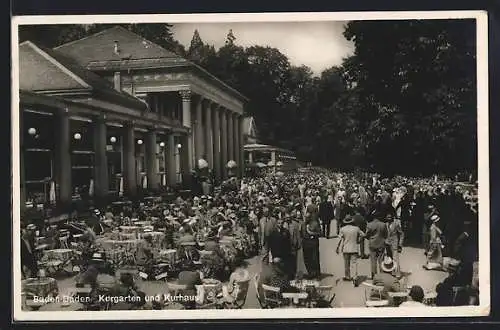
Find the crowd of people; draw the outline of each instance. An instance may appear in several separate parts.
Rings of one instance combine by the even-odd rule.
[[[250,275],[244,268],[245,260],[258,255],[262,265],[259,280],[259,290],[265,285],[271,285],[284,291],[291,290],[290,281],[296,279],[322,279],[319,239],[338,239],[336,252],[344,257],[344,280],[359,286],[358,259],[370,259],[370,274],[364,274],[376,284],[384,286],[387,292],[400,290],[400,279],[405,275],[399,264],[404,247],[415,246],[423,248],[427,258],[425,269],[450,271],[450,275],[436,287],[438,305],[457,305],[456,287],[465,287],[466,297],[477,297],[477,283],[473,284],[473,265],[477,260],[477,187],[456,182],[443,182],[432,179],[394,177],[389,179],[366,173],[336,173],[322,168],[240,179],[234,177],[223,183],[220,187],[197,189],[193,195],[175,198],[169,201],[154,199],[134,203],[125,201],[110,205],[104,209],[96,209],[83,223],[72,219],[60,224],[25,224],[22,229],[21,259],[25,278],[38,276],[40,272],[35,237],[44,237],[47,250],[61,247],[60,236],[68,233],[69,239],[81,252],[80,274],[75,281],[88,284],[98,292],[100,275],[107,273],[112,278],[104,280],[113,296],[144,296],[129,273],[123,272],[114,281],[116,268],[103,261],[99,237],[119,235],[121,226],[132,226],[137,219],[147,222],[129,264],[120,266],[136,267],[150,279],[162,272],[157,267],[159,250],[176,249],[176,269],[168,268],[169,277],[175,274],[176,283],[195,293],[195,287],[203,282],[203,278],[213,278],[227,284],[222,295],[229,302],[237,283],[248,281]],[[137,298],[138,302],[115,304],[109,308],[124,309],[143,308],[144,299]],[[415,286],[410,289],[410,301],[421,302],[421,287]],[[149,232],[163,232],[160,243],[155,242]],[[184,303],[185,308],[196,308],[196,302],[192,301]],[[461,304],[469,304],[463,298]]]

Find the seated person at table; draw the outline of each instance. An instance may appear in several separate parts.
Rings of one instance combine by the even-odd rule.
[[[469,283],[466,282],[462,271],[461,273],[460,265],[451,267],[451,264],[448,268],[449,276],[436,286],[436,291],[437,295],[436,300],[436,306],[454,306],[467,305],[466,299],[461,298],[462,293],[468,291],[465,289]],[[455,296],[453,289],[455,287],[465,288],[459,291],[459,295]]]
[[[140,241],[137,247],[137,252],[136,256],[137,264],[143,267],[145,272],[149,275],[151,275],[153,270],[152,268],[154,260],[153,259],[153,239],[151,234],[145,233],[143,237]]]
[[[111,207],[107,207],[105,214],[105,219],[108,220],[114,220],[114,217]]]
[[[239,282],[243,282],[248,281],[250,276],[248,271],[243,268],[239,268],[232,272],[230,276],[229,281],[225,287],[224,285],[222,292],[224,297],[226,301],[232,301],[237,298],[239,292],[237,290]]]
[[[48,249],[52,250],[53,249],[57,249],[59,246],[59,232],[56,224],[51,224],[47,230],[46,232],[46,236],[47,244],[49,245]]]
[[[212,229],[207,235],[204,247],[205,252],[206,251],[212,251],[216,254],[218,255],[222,255],[222,252],[220,247],[219,240],[217,234],[217,230]]]
[[[289,277],[286,271],[286,266],[284,262],[279,258],[274,257],[272,263],[262,265],[262,271],[261,271],[258,285],[259,295],[263,298],[263,291],[262,284],[280,288],[281,292],[297,292],[298,290],[290,285]]]
[[[425,294],[423,288],[417,285],[414,285],[410,290],[408,297],[410,299],[400,304],[399,307],[424,307],[425,305],[423,302]]]
[[[120,276],[120,282],[112,288],[110,292],[110,296],[119,301],[113,302],[109,309],[113,310],[132,310],[141,308],[145,303],[145,295],[143,291],[139,291],[134,281],[133,275],[130,273],[122,273]]]
[[[385,257],[380,266],[381,272],[376,274],[373,279],[373,284],[379,286],[383,286],[384,288],[382,295],[382,299],[388,299],[388,292],[399,292],[401,288],[400,287],[400,283],[397,277],[393,276],[393,272],[397,266],[395,262],[389,257]]]
[[[181,293],[186,296],[196,296],[197,294],[196,285],[201,285],[202,281],[201,272],[197,271],[195,265],[192,263],[185,263],[183,266],[183,270],[178,274],[177,284],[183,285],[187,286],[185,290]],[[184,304],[187,309],[193,309],[197,306],[195,301],[188,301]]]
[[[100,310],[102,306],[99,301],[99,294],[108,294],[112,287],[116,285],[116,281],[114,277],[110,275],[104,274],[99,272],[98,268],[92,265],[88,267],[86,271],[77,275],[75,279],[77,289],[86,285],[90,286],[91,290],[88,295],[90,298],[90,302],[86,303],[87,309],[92,310]]]

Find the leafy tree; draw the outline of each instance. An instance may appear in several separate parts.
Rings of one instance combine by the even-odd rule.
[[[362,102],[366,105],[367,113],[362,120],[366,128],[366,143],[368,147],[368,156],[378,168],[392,173],[404,169],[413,173],[420,171],[426,172],[443,171],[453,172],[462,169],[474,168],[476,163],[476,119],[474,23],[466,20],[436,20],[411,21],[374,21],[352,22],[348,24],[344,36],[355,43],[355,54],[345,62],[344,75],[350,84],[354,84],[359,91]],[[379,41],[383,34],[384,42]]]
[[[205,44],[202,40],[199,34],[198,30],[195,30],[191,41],[190,46],[187,52],[187,57],[194,62],[199,65],[203,67],[209,67],[214,61],[216,56],[216,52],[215,47]]]

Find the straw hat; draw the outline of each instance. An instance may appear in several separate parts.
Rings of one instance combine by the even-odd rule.
[[[393,259],[387,256],[386,256],[383,261],[382,260],[381,267],[382,271],[389,273],[395,270],[397,266]]]
[[[433,223],[437,222],[441,219],[440,218],[437,214],[433,215],[432,215],[430,219]]]
[[[353,222],[353,217],[349,215],[348,215],[344,218],[343,223],[345,224],[349,224]]]

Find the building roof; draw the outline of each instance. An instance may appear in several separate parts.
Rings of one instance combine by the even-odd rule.
[[[20,89],[30,91],[49,94],[54,93],[93,93],[116,103],[127,105],[142,110],[147,105],[135,97],[124,92],[118,91],[107,81],[100,77],[96,74],[82,67],[71,58],[56,51],[39,46],[30,41],[24,41],[19,47],[20,74],[19,81]]]
[[[126,59],[150,59],[161,58],[181,60],[186,61],[186,60],[174,53],[163,48],[155,43],[151,42],[121,26],[115,26],[84,38],[61,45],[54,49],[73,58],[83,66],[87,66],[94,61],[120,61]],[[118,43],[119,55],[114,52],[115,40]]]
[[[245,96],[208,72],[204,69],[196,64],[160,46],[121,26],[116,26],[84,38],[64,44],[53,49],[59,52],[73,58],[89,70],[98,71],[153,69],[179,67],[185,67],[193,70],[197,73],[213,82],[242,100],[248,100]],[[118,55],[115,51],[115,41],[119,50]]]

